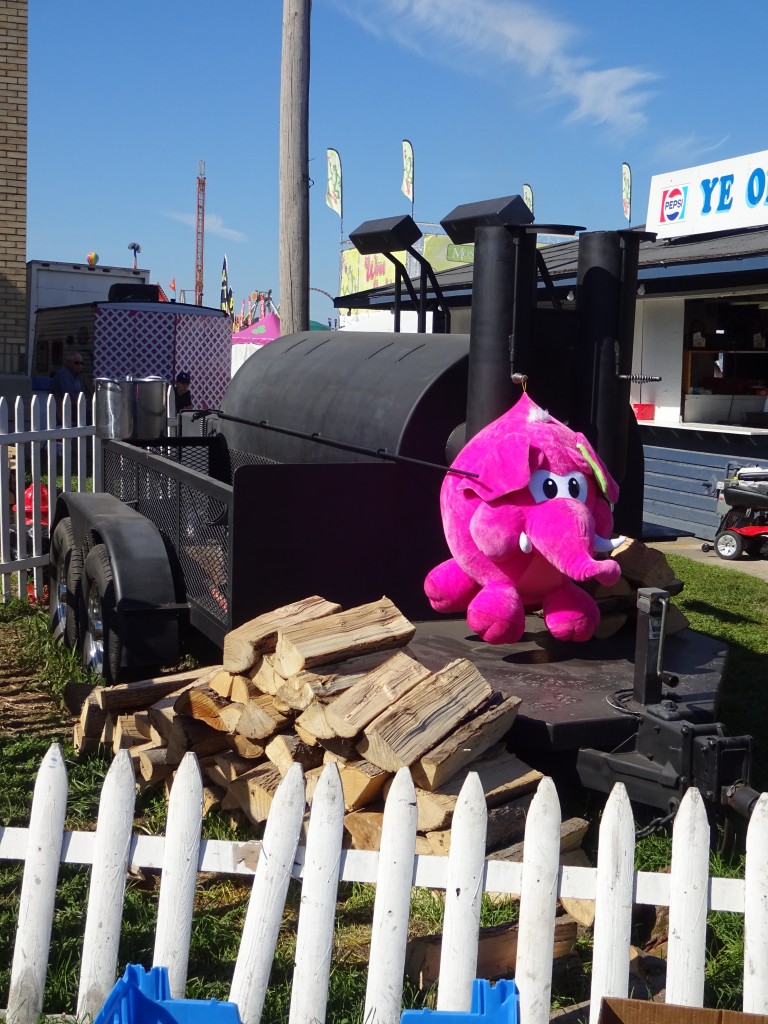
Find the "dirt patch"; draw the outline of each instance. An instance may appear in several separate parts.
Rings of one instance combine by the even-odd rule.
[[[71,714],[50,695],[40,681],[27,649],[26,636],[26,625],[22,620],[8,623],[0,623],[0,737],[7,737],[21,734],[48,737],[61,737],[71,733],[73,721]]]

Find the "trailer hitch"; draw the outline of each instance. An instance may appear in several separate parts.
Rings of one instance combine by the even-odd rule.
[[[697,708],[678,699],[664,687],[675,688],[678,678],[663,671],[664,627],[670,593],[656,588],[641,588],[638,592],[638,609],[633,690],[619,691],[613,695],[612,705],[637,720],[636,732],[612,752],[585,748],[577,754],[577,771],[582,784],[597,791],[609,792],[617,781],[624,783],[631,801],[662,810],[666,816],[653,823],[658,827],[672,819],[686,790],[694,785],[712,811],[726,809],[744,817],[749,817],[759,794],[750,786],[753,738],[749,736],[728,736],[723,723],[707,721]]]

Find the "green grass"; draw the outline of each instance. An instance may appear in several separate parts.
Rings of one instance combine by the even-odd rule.
[[[768,665],[768,584],[764,581],[730,569],[699,564],[678,556],[666,556],[676,574],[685,584],[684,590],[674,601],[688,617],[692,628],[724,642],[728,647],[727,667],[721,697],[719,716],[731,735],[750,735],[754,737],[753,785],[760,789],[768,789],[768,703],[765,699],[766,669]]]

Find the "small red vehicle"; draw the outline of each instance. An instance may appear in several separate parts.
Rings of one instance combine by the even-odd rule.
[[[768,557],[768,467],[745,467],[737,471],[735,478],[723,488],[722,498],[729,508],[722,518],[713,545],[703,543],[702,550],[707,551],[714,549],[719,557],[726,560],[735,560],[746,554],[753,557]]]

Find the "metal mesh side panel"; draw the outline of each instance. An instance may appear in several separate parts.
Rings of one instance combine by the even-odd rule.
[[[178,568],[183,576],[187,599],[196,603],[224,626],[228,627],[228,504],[190,484],[134,461],[128,456],[105,450],[104,467],[104,489],[128,504],[155,524],[178,555]]]
[[[236,470],[242,466],[249,465],[271,465],[280,464],[275,460],[231,448],[230,447],[229,452],[233,475]]]

